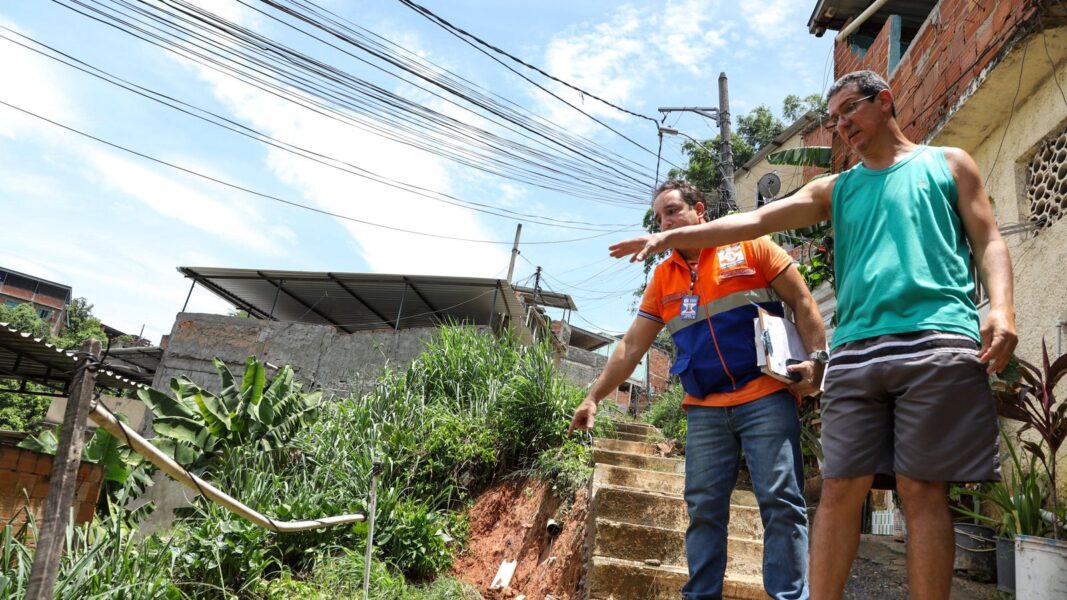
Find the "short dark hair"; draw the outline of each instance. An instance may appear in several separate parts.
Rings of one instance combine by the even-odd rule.
[[[707,205],[703,192],[692,184],[682,179],[669,179],[657,188],[653,196],[653,200],[663,193],[671,191],[679,191],[682,198],[688,206],[693,207],[699,202]]]
[[[840,92],[847,86],[851,84],[855,84],[859,92],[865,96],[873,96],[879,93],[883,90],[892,90],[884,78],[874,71],[868,70],[861,70],[849,73],[839,78],[829,89],[826,95],[827,102],[834,96]],[[895,102],[891,107],[893,117],[896,117]]]

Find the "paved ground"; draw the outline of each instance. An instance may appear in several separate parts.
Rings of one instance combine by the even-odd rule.
[[[908,600],[904,542],[897,542],[890,536],[863,535],[857,558],[853,565],[845,595],[846,600]],[[999,597],[994,584],[982,583],[956,576],[953,581],[951,600],[993,600]]]

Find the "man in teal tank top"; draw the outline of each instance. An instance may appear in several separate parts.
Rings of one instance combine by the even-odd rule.
[[[947,483],[999,480],[996,415],[986,376],[1005,367],[1017,343],[1010,258],[974,160],[963,149],[920,146],[905,138],[895,118],[894,96],[885,80],[872,71],[857,71],[840,78],[827,93],[829,117],[826,123],[860,156],[861,162],[847,171],[810,182],[794,195],[751,212],[621,242],[610,247],[612,256],[638,260],[664,250],[712,247],[832,220],[834,231],[838,318],[822,399],[823,489],[813,529],[810,574],[811,597],[816,600],[841,598],[858,547],[862,505],[870,487],[896,488],[902,498],[908,534],[907,560],[910,598],[949,599],[955,545],[947,497]],[[981,323],[973,299],[972,255],[989,297],[988,313]]]

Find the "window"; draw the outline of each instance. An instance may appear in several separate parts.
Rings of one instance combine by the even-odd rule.
[[[1057,136],[1049,139],[1040,146],[1028,166],[1026,174],[1026,193],[1029,210],[1029,220],[1037,225],[1038,229],[1049,227],[1067,212],[1067,129]]]

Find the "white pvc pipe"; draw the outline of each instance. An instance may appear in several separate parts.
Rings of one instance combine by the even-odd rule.
[[[835,43],[839,43],[843,41],[868,19],[888,2],[888,0],[875,0],[870,6],[859,15],[835,36]]]
[[[91,420],[120,440],[126,440],[132,448],[177,481],[199,492],[210,500],[232,512],[266,529],[278,532],[293,532],[364,521],[366,517],[362,514],[355,514],[300,521],[276,521],[254,510],[216,488],[211,484],[188,472],[181,466],[145,439],[125,426],[97,404],[89,414]]]

